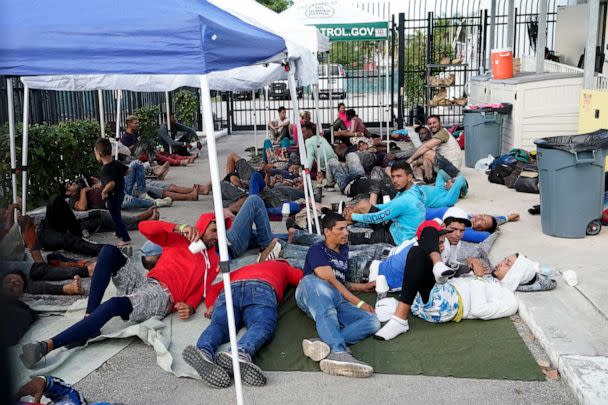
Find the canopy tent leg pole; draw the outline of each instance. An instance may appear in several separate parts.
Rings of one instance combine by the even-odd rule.
[[[320,116],[321,116],[319,108],[319,88],[318,84],[314,84],[313,87],[314,104],[315,112],[315,119],[317,122],[317,135],[322,136],[323,132],[322,131],[322,127],[320,123]],[[327,163],[327,154],[324,148],[324,161],[325,175],[329,184],[333,184],[333,178],[328,168]],[[317,145],[318,149],[320,146],[320,137]],[[318,169],[320,170],[320,166]]]
[[[116,151],[115,158],[118,159],[118,144],[120,140],[120,127],[121,117],[122,95],[122,90],[117,90],[117,94],[116,115],[116,130],[115,134],[116,140]]]
[[[309,226],[309,232],[312,232],[312,228],[309,207],[309,202],[312,208],[314,221],[317,233],[320,234],[320,229],[314,196],[314,192],[310,175],[310,170],[304,144],[299,111],[295,78],[295,66],[287,65],[289,67],[288,76],[288,81],[291,98],[293,101],[293,112],[299,141],[298,146],[301,163],[304,167],[303,174],[303,183],[305,194],[307,219]]]
[[[385,59],[384,57],[385,65],[385,86],[384,111],[386,126],[387,149],[387,153],[390,152],[390,144],[389,146],[390,138],[390,134],[389,123],[390,119],[389,108],[390,103],[389,100],[389,60],[388,53],[389,49],[388,36],[384,45],[384,49]]]
[[[100,129],[101,133],[101,137],[105,138],[105,118],[104,103],[103,90],[99,89],[98,92],[99,114]]]
[[[170,106],[170,100],[169,93],[167,90],[165,93],[166,117],[167,125],[167,131],[168,129],[170,135],[171,131],[171,122],[170,117],[171,113]]]
[[[240,366],[237,359],[238,353],[234,312],[233,301],[230,282],[230,269],[225,222],[222,201],[219,170],[216,145],[214,134],[211,99],[207,76],[203,74],[200,78],[201,104],[201,112],[203,116],[204,128],[206,134],[208,155],[212,187],[212,191],[218,238],[218,244],[220,256],[220,267],[222,274],[226,303],[226,307],[231,350],[233,362],[233,371],[235,384],[237,404],[243,404],[243,398]]]
[[[258,156],[257,131],[257,119],[256,98],[256,92],[252,90],[253,113],[253,117],[254,137],[254,148],[256,158]]]
[[[331,60],[328,53],[328,59],[327,80],[329,92],[328,93],[328,101],[330,108],[330,112],[332,109],[332,98],[333,100],[332,94],[331,73]],[[334,138],[333,123],[332,121],[331,130],[331,140],[332,146],[335,142]]]
[[[22,155],[22,215],[26,214],[27,201],[28,175],[27,177],[28,163],[28,145],[29,139],[28,140],[29,131],[29,99],[30,95],[28,86],[24,84],[23,118],[23,122]]]
[[[16,204],[18,200],[18,195],[16,165],[16,147],[14,113],[13,82],[11,78],[6,78],[7,90],[8,112],[9,133],[10,151],[11,176],[12,186],[12,200],[13,204]],[[13,213],[15,221],[17,221],[17,212],[15,209]]]
[[[269,119],[270,121],[269,114],[269,102],[268,89],[267,85],[264,89],[265,98],[264,99],[265,111],[266,131],[266,139],[270,139],[269,130]]]
[[[377,88],[376,93],[378,97],[377,103],[378,101],[379,112],[378,116],[379,128],[380,141],[381,141],[384,133],[384,127],[383,129],[384,124],[382,115],[384,96],[381,87],[382,76],[380,72],[381,64],[381,60],[382,56],[381,56],[379,51],[380,47],[380,44],[376,42],[374,46],[375,50],[376,57],[377,55],[377,60],[374,61],[378,70],[378,74],[376,80]],[[387,145],[388,148],[388,142]]]

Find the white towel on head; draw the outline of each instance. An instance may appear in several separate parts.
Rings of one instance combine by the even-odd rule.
[[[517,259],[501,281],[502,285],[508,288],[512,291],[515,291],[520,284],[524,284],[530,281],[540,269],[540,264],[527,258],[526,256],[519,254]]]

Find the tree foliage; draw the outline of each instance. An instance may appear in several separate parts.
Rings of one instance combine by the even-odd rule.
[[[173,97],[178,121],[189,127],[194,127],[199,109],[199,99],[195,93],[187,89],[182,89],[175,93]]]
[[[58,185],[67,180],[86,175],[96,175],[101,167],[96,161],[93,152],[94,141],[100,136],[100,127],[98,121],[94,120],[64,121],[56,125],[40,124],[29,126],[28,197],[28,209],[45,204],[49,197],[57,191]],[[10,155],[8,125],[1,125],[0,130],[0,184],[5,192],[5,199],[11,198],[11,186]],[[21,157],[22,133],[22,124],[17,124],[16,129],[16,142],[17,156]],[[18,184],[22,181],[18,170]]]
[[[268,8],[278,13],[282,12],[293,4],[293,1],[289,0],[258,0],[256,1],[262,4]]]

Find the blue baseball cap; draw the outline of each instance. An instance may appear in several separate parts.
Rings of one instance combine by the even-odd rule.
[[[141,250],[142,254],[144,257],[153,256],[160,256],[162,253],[162,247],[150,241],[146,241],[142,246],[140,250]]]

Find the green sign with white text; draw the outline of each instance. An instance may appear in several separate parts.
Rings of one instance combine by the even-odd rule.
[[[323,35],[327,36],[332,41],[347,41],[370,40],[386,40],[388,37],[388,22],[371,22],[369,23],[334,24],[317,24],[315,25]]]

